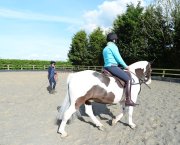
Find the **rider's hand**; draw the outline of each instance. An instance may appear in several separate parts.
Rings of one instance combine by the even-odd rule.
[[[130,71],[130,67],[128,65],[125,69],[129,71]]]

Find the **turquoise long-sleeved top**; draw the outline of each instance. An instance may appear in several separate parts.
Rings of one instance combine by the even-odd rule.
[[[118,66],[119,64],[123,66],[125,68],[127,67],[126,63],[125,63],[120,54],[118,48],[114,42],[108,42],[107,45],[103,50],[104,66],[104,67],[108,67],[113,65],[117,65]]]

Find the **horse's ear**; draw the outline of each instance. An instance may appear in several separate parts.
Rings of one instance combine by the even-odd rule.
[[[148,63],[153,64],[154,63],[155,59],[151,61]]]
[[[152,61],[148,62],[151,64],[153,64],[157,57],[155,57]]]

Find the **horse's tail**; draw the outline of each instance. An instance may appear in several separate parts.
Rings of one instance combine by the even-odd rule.
[[[62,120],[63,118],[63,116],[65,112],[69,107],[71,103],[70,100],[71,102],[70,98],[69,85],[69,83],[70,79],[72,75],[73,74],[70,74],[67,79],[67,85],[68,89],[67,87],[67,92],[63,102],[61,106],[58,106],[57,111],[58,109],[58,113],[57,118],[58,120]]]
[[[58,112],[57,118],[58,120],[62,120],[65,112],[70,106],[71,105],[70,92],[69,86],[70,80],[73,74],[70,74],[67,79],[67,85],[68,89],[67,87],[67,92],[64,100],[62,104],[62,105],[57,108]],[[72,115],[74,116],[71,116],[70,120],[78,117],[81,117],[81,115],[79,111],[79,109],[77,112]]]

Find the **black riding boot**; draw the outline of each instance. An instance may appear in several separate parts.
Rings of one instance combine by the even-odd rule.
[[[129,80],[126,85],[125,88],[125,93],[126,97],[125,106],[133,106],[138,105],[134,103],[131,99],[131,81]]]

